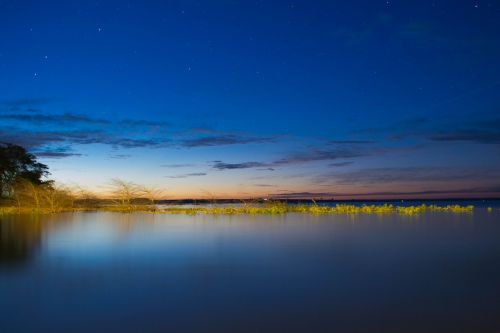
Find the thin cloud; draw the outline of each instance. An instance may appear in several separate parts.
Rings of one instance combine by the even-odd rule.
[[[14,143],[30,149],[31,148],[41,147],[48,144],[58,143],[77,144],[85,145],[92,144],[103,144],[112,146],[114,148],[154,148],[166,146],[168,143],[168,139],[158,138],[127,138],[119,137],[101,130],[59,131],[41,131],[39,132],[16,128],[0,128],[0,141]]]
[[[274,187],[272,188],[277,187],[278,187],[277,185],[269,184],[253,184],[253,186],[260,187],[264,187],[269,188]]]
[[[0,104],[9,107],[27,107],[38,106],[50,103],[53,100],[46,98],[18,98],[20,99],[15,99],[5,100],[1,101]]]
[[[50,123],[54,124],[59,125],[67,123],[78,124],[84,123],[85,124],[101,124],[101,125],[110,123],[108,120],[93,118],[84,115],[70,114],[70,113],[47,115],[47,114],[20,113],[22,114],[10,114],[0,115],[0,119],[7,121],[14,121],[26,123],[40,124],[41,123]]]
[[[228,163],[220,161],[214,161],[213,168],[220,171],[225,170],[248,169],[258,168],[258,170],[267,171],[274,171],[276,167],[290,165],[323,161],[331,161],[340,159],[361,157],[368,156],[370,153],[360,149],[340,148],[332,149],[327,148],[321,149],[305,150],[289,154],[288,156],[271,162],[262,162],[252,161],[237,163]],[[338,162],[336,166],[348,165],[354,163],[351,161],[344,162]]]
[[[232,134],[223,135],[204,137],[184,140],[181,143],[182,146],[190,148],[201,147],[221,146],[230,145],[254,144],[259,143],[270,143],[276,141],[276,137],[263,137],[247,136],[243,136]]]
[[[42,158],[56,158],[54,159],[69,157],[75,157],[82,156],[82,154],[73,152],[71,148],[69,147],[49,147],[42,150],[38,150],[32,151],[37,157]]]
[[[79,153],[58,152],[54,151],[41,151],[43,152],[39,152],[35,153],[36,156],[40,158],[60,158],[71,157],[78,156],[76,157],[83,156],[83,155]]]
[[[187,173],[189,174],[184,174],[173,176],[165,176],[168,178],[175,179],[179,179],[191,177],[196,177],[205,176],[208,174],[206,173]]]
[[[213,165],[213,168],[219,170],[228,170],[245,169],[261,167],[266,167],[267,165],[268,164],[258,162],[254,162],[234,163],[228,163],[218,162]]]
[[[371,144],[376,143],[376,141],[370,140],[332,140],[328,142],[332,144],[343,144],[350,145],[367,144]]]
[[[444,133],[434,134],[429,137],[431,141],[450,142],[467,142],[483,144],[500,144],[500,129],[494,130],[460,130],[449,132]]]
[[[344,162],[331,163],[327,166],[336,167],[341,167],[351,165],[355,163],[352,161],[346,161]]]
[[[443,129],[431,132],[427,136],[427,138],[433,141],[446,142],[467,142],[481,144],[500,144],[500,119],[496,118],[497,119],[492,119],[470,122],[456,126],[456,128],[449,126],[447,126]]]
[[[115,154],[113,155],[109,155],[110,158],[115,159],[127,159],[131,157],[131,155],[129,154]]]
[[[280,193],[270,194],[269,196],[276,199],[293,199],[312,198],[327,197],[331,198],[335,196],[335,194],[331,192],[294,192],[282,191],[282,193]]]
[[[192,164],[163,164],[165,165],[161,165],[161,167],[168,168],[184,168],[191,167],[194,165]]]
[[[166,127],[171,125],[170,123],[163,121],[155,121],[143,120],[137,119],[139,120],[129,119],[119,120],[118,124],[121,125],[137,127],[143,127],[141,126],[148,127]]]
[[[40,114],[38,109],[28,109],[14,114],[12,113],[0,115],[0,119],[7,121],[23,122],[26,125],[44,123],[58,125],[72,125],[77,126],[82,124],[101,125],[127,126],[132,127],[164,127],[169,126],[169,123],[162,121],[136,120],[132,119],[125,119],[114,122],[107,119],[90,117],[85,115],[71,113],[55,114]],[[31,111],[27,113],[24,111]]]
[[[365,129],[357,132],[360,133],[375,135],[382,135],[386,137],[386,140],[402,140],[410,138],[425,140],[429,140],[435,142],[466,142],[478,144],[500,144],[500,119],[492,119],[470,122],[466,122],[450,123],[437,121],[432,123],[426,118],[422,117],[418,117],[393,124],[387,127]],[[330,141],[339,143],[343,142],[347,143],[351,141]],[[354,144],[355,140],[350,143]]]
[[[338,148],[340,149],[321,149],[311,150],[294,153],[282,159],[278,160],[273,163],[274,166],[291,164],[311,162],[322,161],[334,160],[346,158],[354,158],[361,157],[369,155],[369,153],[365,151],[356,149]]]

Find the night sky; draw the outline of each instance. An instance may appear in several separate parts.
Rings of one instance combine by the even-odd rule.
[[[77,184],[102,192],[111,178],[118,177],[139,183],[165,187],[169,198],[270,196],[275,197],[395,198],[424,197],[500,197],[500,1],[360,1],[80,1],[26,1],[0,0],[0,141],[21,144],[50,166],[53,180],[70,185]]]

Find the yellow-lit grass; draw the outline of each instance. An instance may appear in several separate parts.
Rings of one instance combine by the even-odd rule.
[[[198,214],[211,215],[281,215],[289,213],[321,215],[348,214],[387,214],[416,215],[428,212],[459,213],[472,213],[474,208],[472,205],[466,206],[454,205],[440,206],[434,205],[402,206],[395,206],[390,204],[376,205],[364,205],[338,204],[334,206],[304,205],[288,205],[282,202],[272,202],[261,204],[245,204],[238,206],[231,206],[219,207],[215,206],[207,207],[173,207],[159,208],[155,206],[145,205],[133,205],[127,206],[115,205],[103,206],[92,208],[75,208],[61,209],[61,211],[71,212],[86,211],[104,211],[125,213],[138,212],[165,214],[183,214],[194,215]],[[54,212],[49,209],[22,208],[14,207],[0,207],[0,215],[14,214],[19,213],[39,213],[44,214]]]
[[[334,206],[302,205],[287,205],[284,203],[271,203],[273,204],[257,205],[251,206],[247,205],[236,207],[193,207],[189,208],[175,207],[170,207],[161,209],[157,212],[167,214],[191,214],[234,215],[248,214],[253,215],[279,215],[289,213],[311,214],[316,215],[351,214],[388,214],[415,215],[427,212],[464,213],[472,213],[474,208],[472,205],[467,206],[453,205],[444,206],[430,205],[408,206],[396,206],[387,204],[381,205],[363,205],[359,206],[344,204],[338,204]]]

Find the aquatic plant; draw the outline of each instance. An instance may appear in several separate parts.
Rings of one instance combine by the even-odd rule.
[[[142,212],[164,214],[182,214],[195,215],[199,214],[210,215],[239,215],[243,214],[258,215],[280,215],[292,213],[299,214],[325,215],[366,214],[374,214],[378,215],[387,214],[416,215],[429,212],[450,213],[460,214],[473,212],[474,208],[472,205],[465,206],[455,205],[440,206],[434,205],[402,206],[395,206],[391,204],[373,205],[366,205],[338,204],[334,206],[306,205],[289,205],[284,202],[268,202],[262,203],[243,204],[238,206],[180,207],[179,206],[159,208],[154,205],[139,205],[103,204],[97,207],[91,207],[79,206],[67,207],[54,210],[49,207],[41,207],[35,211],[42,213],[49,213],[59,211],[87,211],[91,210],[129,213],[132,212]],[[0,209],[0,213],[5,214],[19,212],[33,212],[34,208],[27,208],[19,210],[14,207],[4,207]]]
[[[171,214],[200,214],[223,215],[250,214],[257,214],[278,215],[292,213],[320,215],[337,214],[388,214],[415,215],[427,212],[462,213],[471,213],[475,207],[469,206],[452,205],[444,206],[430,205],[408,206],[396,206],[388,204],[378,205],[363,205],[359,206],[344,204],[338,204],[334,206],[304,205],[288,205],[283,202],[273,202],[264,204],[221,207],[169,207],[158,210],[158,213]]]

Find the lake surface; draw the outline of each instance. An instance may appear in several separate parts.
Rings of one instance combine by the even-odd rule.
[[[291,214],[283,216],[203,216],[97,213],[79,213],[37,217],[25,216],[0,217],[0,332],[368,332],[500,332],[500,208],[495,204],[492,213],[481,207],[471,214],[432,213],[415,216],[385,215],[346,215],[316,216]]]

